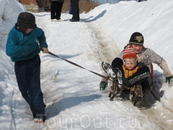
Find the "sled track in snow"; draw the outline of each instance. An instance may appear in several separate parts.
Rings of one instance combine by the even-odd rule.
[[[100,28],[102,27],[95,26],[95,25],[92,21],[91,23],[86,21],[86,23],[88,26],[88,27],[92,32],[92,38],[93,36],[96,40],[96,44],[91,47],[92,49],[93,47],[94,53],[97,57],[99,63],[103,62],[101,61],[107,61],[105,62],[111,63],[111,62],[120,52],[120,51],[117,45],[116,47],[116,42],[110,37],[103,33]],[[147,100],[148,99],[144,100],[143,105],[145,106],[144,109],[139,108],[142,113],[146,115],[147,119],[155,125],[158,130],[172,130],[173,124],[173,120],[172,123],[168,122],[167,122],[162,118],[161,117],[161,113],[154,108],[152,108],[151,104],[147,104]],[[151,98],[156,101],[158,101],[158,98],[156,97],[154,92],[153,92],[149,94],[149,98]],[[149,106],[151,107],[149,108],[145,108]],[[170,113],[171,115],[171,112],[167,112]],[[165,119],[168,120],[169,122],[169,119]],[[169,111],[168,109],[167,111]]]
[[[102,32],[101,32],[99,28],[102,28],[96,26],[92,23],[88,22],[87,24],[89,29],[93,32],[91,32],[92,34],[92,38],[93,36],[95,40],[96,38],[97,43],[95,43],[92,47],[94,46],[93,51],[94,49],[96,56],[97,54],[97,58],[99,61],[100,64],[103,61],[107,61],[105,62],[111,63],[111,62],[120,52],[120,51],[114,40],[110,37],[109,37],[105,34]]]

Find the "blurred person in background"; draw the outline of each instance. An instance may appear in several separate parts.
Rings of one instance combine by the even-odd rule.
[[[72,22],[76,22],[80,21],[79,12],[79,7],[78,3],[79,5],[79,0],[71,0],[72,12],[72,19],[69,20]]]
[[[61,19],[61,12],[64,1],[65,0],[50,0],[51,4],[51,19],[53,22],[64,21],[62,20]]]

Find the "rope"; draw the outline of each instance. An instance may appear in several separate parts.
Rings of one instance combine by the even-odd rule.
[[[50,54],[61,59],[65,61],[78,67],[88,71],[103,78],[108,79],[108,77],[106,77],[100,74],[85,68],[71,61],[70,61],[58,56],[59,55],[52,54],[54,53],[49,52],[49,54]]]
[[[103,78],[107,79],[112,81],[113,80],[105,76],[90,70],[83,67],[73,62],[58,56],[58,55],[53,54],[52,52],[48,52],[49,54],[61,59],[65,61],[78,67],[88,71]],[[121,87],[125,87],[124,88],[129,90],[130,89],[126,86],[117,82],[116,83],[118,84],[123,86]],[[114,82],[115,82],[115,81],[114,80]]]

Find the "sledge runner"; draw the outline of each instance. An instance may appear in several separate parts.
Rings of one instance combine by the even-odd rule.
[[[37,27],[35,20],[35,16],[32,14],[28,12],[23,12],[19,14],[16,25],[11,29],[8,35],[8,37],[6,45],[6,53],[11,59],[15,64],[14,65],[15,73],[19,89],[23,97],[30,106],[33,115],[34,121],[34,122],[39,123],[44,122],[46,118],[45,112],[45,108],[46,106],[44,103],[43,98],[43,94],[41,90],[40,83],[40,58],[39,54],[41,49],[43,53],[48,53],[47,45],[45,36],[43,30]]]

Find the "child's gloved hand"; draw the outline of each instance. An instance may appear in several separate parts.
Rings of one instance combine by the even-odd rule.
[[[171,78],[172,80],[173,76],[168,76],[170,77],[166,77],[166,83],[170,84],[171,82]]]
[[[131,87],[131,85],[128,79],[126,78],[122,78],[123,82],[123,86],[124,85],[127,87]]]
[[[105,90],[105,89],[107,86],[107,82],[103,81],[101,81],[100,84],[100,90]]]

